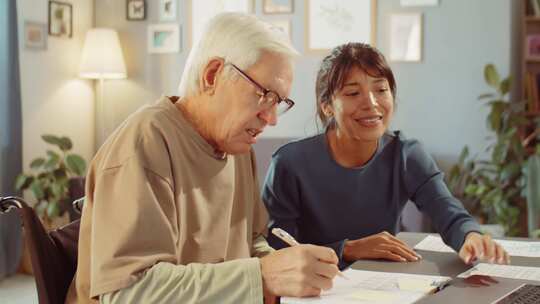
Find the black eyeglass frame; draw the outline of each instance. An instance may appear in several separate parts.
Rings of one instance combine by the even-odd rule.
[[[287,106],[287,107],[277,113],[278,115],[282,115],[291,109],[295,104],[294,101],[288,98],[283,98],[277,93],[275,91],[269,90],[262,86],[234,64],[230,63],[234,70],[238,72],[243,78],[254,86],[259,90],[257,93],[261,98],[259,103],[269,108],[273,107],[276,104],[280,104],[284,102]],[[278,98],[273,100],[272,96],[276,96]],[[271,99],[270,103],[266,102]]]

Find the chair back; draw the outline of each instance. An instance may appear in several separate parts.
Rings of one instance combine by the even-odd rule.
[[[67,225],[50,232],[46,231],[33,209],[29,207],[23,199],[16,197],[8,197],[4,198],[0,198],[0,212],[6,212],[12,208],[19,212],[24,226],[26,247],[29,251],[37,288],[39,303],[42,304],[64,303],[67,292],[76,271],[77,259],[77,249],[80,221],[77,220]]]

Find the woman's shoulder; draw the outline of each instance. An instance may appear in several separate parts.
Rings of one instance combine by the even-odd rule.
[[[318,134],[316,135],[291,141],[292,142],[287,143],[280,147],[273,153],[273,157],[296,160],[300,157],[304,157],[307,153],[316,153],[321,150],[324,143],[324,134]]]
[[[410,138],[405,135],[402,130],[391,130],[393,131],[388,131],[383,135],[382,139],[383,145],[390,143],[398,143],[402,151],[406,152],[410,152],[419,149],[423,149],[421,143],[418,139],[414,138]]]

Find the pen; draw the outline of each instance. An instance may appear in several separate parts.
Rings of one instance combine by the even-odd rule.
[[[435,288],[434,293],[436,293],[442,290],[450,285],[450,280],[446,280],[448,281],[436,282],[432,282],[432,286],[436,287],[436,290]]]
[[[284,230],[280,228],[273,228],[271,232],[277,237],[279,238],[290,246],[295,246],[301,244],[295,240],[291,235]],[[343,278],[349,280],[349,278],[344,275],[341,271],[338,271],[338,275]]]

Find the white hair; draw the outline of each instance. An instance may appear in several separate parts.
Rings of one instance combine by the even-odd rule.
[[[254,16],[241,13],[221,13],[210,20],[206,25],[200,39],[194,43],[186,62],[178,90],[180,97],[193,96],[200,93],[199,83],[202,72],[208,62],[213,58],[218,57],[223,58],[226,62],[230,62],[242,69],[246,69],[257,62],[263,51],[275,52],[283,55],[291,60],[299,54],[293,47],[284,33],[278,29]],[[226,77],[230,77],[231,69],[227,67],[222,70]]]

